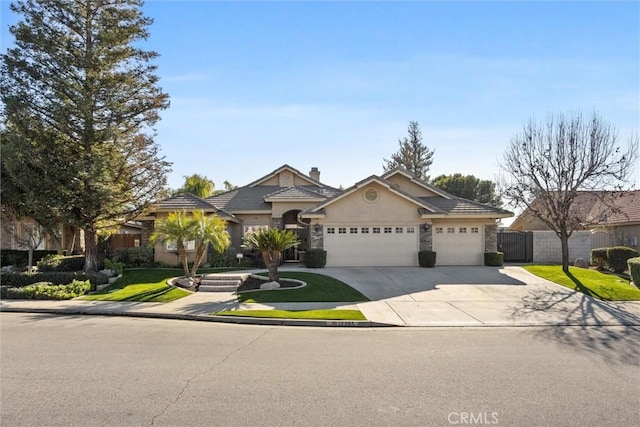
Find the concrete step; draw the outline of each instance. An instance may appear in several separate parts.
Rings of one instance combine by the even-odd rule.
[[[201,278],[204,280],[242,280],[250,275],[248,274],[224,274],[214,273],[212,274],[206,274]]]
[[[234,292],[238,289],[238,285],[232,285],[210,284],[203,284],[201,283],[198,288],[198,292]]]
[[[239,286],[242,282],[242,280],[237,278],[235,279],[214,279],[208,278],[210,279],[203,279],[200,281],[200,285],[232,285]]]

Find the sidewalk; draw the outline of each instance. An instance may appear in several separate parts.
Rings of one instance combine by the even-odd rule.
[[[419,287],[412,283],[411,270],[385,270],[386,274],[371,269],[367,272],[339,269],[327,269],[322,273],[342,279],[370,296],[391,282],[394,291],[369,302],[359,303],[275,303],[265,304],[239,303],[234,293],[201,292],[167,303],[122,302],[74,300],[58,301],[24,300],[0,300],[0,312],[21,312],[146,317],[254,324],[322,326],[366,326],[482,327],[492,326],[640,326],[640,301],[608,302],[597,300],[547,281],[516,267],[505,267],[499,271],[504,277],[503,284],[439,284],[434,287]],[[212,315],[223,310],[266,310],[271,309],[294,310],[323,309],[356,309],[362,312],[368,321],[344,321],[248,318]],[[358,273],[359,278],[367,275],[368,288],[344,276]],[[469,271],[474,277],[491,271],[484,268]],[[396,292],[400,276],[402,280],[402,292]]]

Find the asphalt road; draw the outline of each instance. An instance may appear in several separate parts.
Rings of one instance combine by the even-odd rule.
[[[349,426],[392,425],[617,426],[640,425],[640,328],[567,327],[537,328],[346,329],[244,326],[167,320],[85,316],[60,316],[4,313],[0,316],[1,367],[0,422],[1,426],[27,425],[38,426],[195,426],[296,425]]]

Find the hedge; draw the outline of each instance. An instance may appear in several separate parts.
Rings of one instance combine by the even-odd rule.
[[[27,266],[28,262],[28,250],[9,250],[11,249],[4,250],[4,249],[0,251],[0,266],[15,266],[22,267]],[[41,259],[48,255],[55,255],[57,252],[54,250],[33,250],[33,261],[34,265]]]
[[[485,252],[484,255],[484,265],[487,266],[502,266],[504,263],[504,256],[502,252]]]
[[[635,285],[636,286],[640,288],[640,257],[636,257],[634,258],[630,258],[627,262],[630,274],[632,280]]]
[[[598,270],[605,270],[607,263],[607,253],[608,247],[598,248],[590,250],[590,264],[597,266]]]
[[[640,256],[640,253],[634,249],[622,246],[616,247],[611,247],[607,249],[607,263],[609,267],[612,271],[616,273],[620,273],[624,272],[627,268],[627,261],[632,258]]]
[[[65,300],[74,298],[86,294],[91,288],[89,281],[82,281],[74,280],[70,283],[65,285],[55,285],[50,282],[39,282],[23,287],[18,288],[8,287],[0,287],[0,297],[4,299],[28,299],[51,300]]]
[[[427,267],[431,268],[435,267],[436,261],[436,252],[428,250],[423,250],[418,252],[418,259],[420,267]]]
[[[90,272],[47,272],[27,273],[8,272],[0,274],[0,284],[3,286],[19,288],[40,282],[48,282],[57,285],[66,285],[74,281],[90,281],[93,290],[98,285],[108,283],[108,278],[105,274]]]
[[[60,255],[51,255],[43,258],[37,263],[38,271],[45,272],[70,272],[83,270],[85,262],[85,256],[83,255],[64,256]]]
[[[309,268],[324,268],[326,264],[327,252],[321,249],[312,249],[307,251],[306,250],[305,259],[305,266]]]

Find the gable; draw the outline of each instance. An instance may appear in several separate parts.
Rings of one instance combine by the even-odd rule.
[[[295,186],[312,185],[316,186],[321,184],[312,180],[311,178],[303,174],[298,170],[287,165],[285,165],[248,185],[249,187],[264,186],[288,187]]]
[[[394,185],[399,189],[415,197],[430,197],[439,196],[436,192],[416,182],[409,177],[402,174],[395,174],[385,179],[390,182]]]
[[[388,188],[374,181],[356,189],[343,197],[324,207],[324,220],[328,223],[333,222],[337,223],[347,221],[354,224],[359,223],[405,222],[414,223],[421,218],[415,203],[395,193]]]

